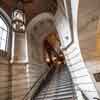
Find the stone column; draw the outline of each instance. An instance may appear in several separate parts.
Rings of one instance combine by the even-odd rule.
[[[13,31],[12,34],[13,35],[12,42],[12,51],[11,60],[12,76],[12,100],[22,100],[25,95],[26,94],[29,87],[29,79],[28,81],[29,75],[29,69],[28,69],[29,67],[27,66],[28,62],[27,47],[27,39],[25,27],[25,18],[23,17],[26,17],[22,14],[24,14],[23,11],[19,10],[16,9],[13,13],[13,17],[11,18],[13,18],[12,25],[13,25],[12,30]]]

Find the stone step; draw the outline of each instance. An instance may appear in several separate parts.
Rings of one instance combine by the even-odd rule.
[[[73,95],[69,94],[71,95],[67,95],[59,96],[60,97],[54,96],[50,97],[44,96],[40,98],[36,98],[35,100],[75,100],[71,98],[73,98]]]
[[[48,90],[49,91],[51,91],[56,89],[56,90],[68,88],[72,88],[72,85],[71,84],[67,85],[58,87],[50,88],[46,89],[48,88],[42,90],[42,92],[44,92]]]
[[[63,67],[62,66],[62,70],[58,71],[57,69],[56,71],[53,75],[51,79],[49,80],[48,84],[44,84],[46,85],[40,90],[39,95],[38,93],[34,100],[75,100],[75,98],[73,98],[74,94],[73,90],[73,86],[71,78],[68,71]]]
[[[72,91],[72,88],[71,87],[69,88],[57,89],[49,91],[49,90],[42,92],[41,91],[39,95],[52,93],[55,93],[67,91]]]

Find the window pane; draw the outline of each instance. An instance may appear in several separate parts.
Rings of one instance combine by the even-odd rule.
[[[2,29],[0,27],[0,39],[2,36]]]
[[[7,40],[7,36],[8,30],[7,31],[8,28],[6,23],[5,23],[3,18],[1,16],[0,19],[0,49],[4,51],[5,51],[7,44],[6,45]]]
[[[0,27],[6,30],[7,30],[7,26],[4,22],[2,18],[0,16]]]
[[[4,50],[5,50],[6,42],[5,40],[2,40],[1,45],[1,49]]]
[[[3,30],[2,39],[6,40],[7,36],[7,31]]]

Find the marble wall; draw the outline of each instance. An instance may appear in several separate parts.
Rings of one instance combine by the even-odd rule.
[[[10,91],[11,84],[10,75],[10,71],[9,64],[8,60],[0,58],[1,59],[0,62],[0,100],[6,100],[10,97],[8,96],[11,96]]]

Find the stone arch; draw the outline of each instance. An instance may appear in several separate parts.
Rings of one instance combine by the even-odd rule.
[[[0,9],[0,13],[7,22],[8,25],[11,25],[11,19],[5,11],[1,8]]]
[[[45,36],[46,38],[49,33],[53,33],[57,32],[56,29],[55,25],[54,24],[54,18],[52,14],[48,13],[42,13],[40,14],[34,18],[30,21],[27,27],[27,32],[28,34],[27,35],[29,43],[31,43],[33,41],[35,43],[34,46],[36,46],[32,48],[35,48],[33,49],[38,48],[38,50],[36,50],[38,57],[38,59],[41,58],[42,63],[43,61],[42,62],[43,58],[43,43]],[[29,55],[29,59],[32,59],[30,57]],[[33,51],[28,50],[31,52]],[[30,38],[34,37],[33,38],[33,39]],[[30,41],[31,39],[32,41]]]

